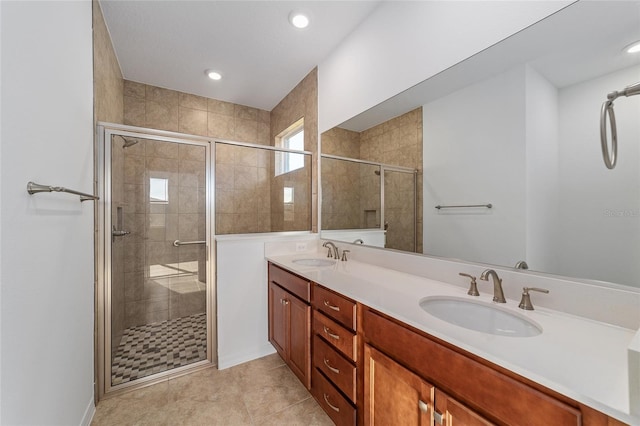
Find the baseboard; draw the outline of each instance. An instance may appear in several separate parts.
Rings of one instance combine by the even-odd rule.
[[[231,354],[226,355],[218,354],[218,369],[222,370],[228,368],[272,354],[276,352],[271,344],[267,344],[251,352],[246,352]]]
[[[94,402],[94,395],[92,394],[87,407],[83,416],[80,426],[90,426],[91,423],[95,414],[96,410]]]

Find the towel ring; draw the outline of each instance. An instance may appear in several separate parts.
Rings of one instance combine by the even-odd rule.
[[[617,157],[617,133],[613,102],[612,100],[607,100],[602,104],[600,116],[600,132],[601,146],[604,163],[609,170],[615,168]],[[607,137],[607,117],[608,115],[611,132],[611,151],[609,153]]]

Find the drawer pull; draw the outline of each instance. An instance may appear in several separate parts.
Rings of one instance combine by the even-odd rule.
[[[327,368],[334,373],[339,374],[340,372],[340,370],[331,366],[326,358],[324,358],[324,363]]]
[[[331,404],[328,399],[328,395],[325,393],[323,394],[324,398],[324,399],[328,406],[334,410],[334,411],[338,412],[340,411],[339,407],[337,407]]]
[[[334,310],[335,311],[340,311],[340,307],[332,304],[329,301],[325,300],[324,301],[324,305],[330,309]]]
[[[443,424],[443,415],[434,410],[434,412],[433,410],[434,418],[435,422],[436,422],[441,425]]]
[[[323,326],[323,329],[326,334],[330,337],[335,340],[339,340],[340,338],[340,336],[332,332],[332,330],[331,330],[325,326]]]
[[[423,413],[428,413],[428,408],[429,410],[428,404],[424,402],[421,400],[419,400],[418,403],[420,411],[425,412]]]

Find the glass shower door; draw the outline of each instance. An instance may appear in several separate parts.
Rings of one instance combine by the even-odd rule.
[[[111,135],[111,278],[110,283],[111,387],[120,385],[207,359],[207,252],[206,248],[207,222],[207,145],[155,139],[148,136],[127,136],[123,135]]]

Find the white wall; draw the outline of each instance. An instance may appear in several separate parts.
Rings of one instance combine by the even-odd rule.
[[[79,198],[68,194],[26,194],[26,183],[31,180],[45,184],[65,186],[85,192],[93,192],[92,31],[91,1],[77,2],[0,2],[2,53],[1,76],[1,121],[0,200],[3,209],[0,224],[2,231],[0,268],[1,308],[1,424],[88,424],[93,413],[93,306],[94,267],[93,258],[93,202],[80,203]]]
[[[519,1],[515,2],[475,1],[414,1],[384,2],[318,66],[319,132],[323,132],[463,60],[568,5],[571,1]]]
[[[523,67],[518,67],[487,80],[470,86],[423,106],[423,242],[424,252],[434,255],[502,265],[511,265],[524,258],[526,249],[525,208],[525,76]],[[492,203],[493,208],[434,209],[436,205],[460,205]]]
[[[640,286],[640,189],[640,96],[619,99],[614,102],[618,134],[618,164],[614,170],[608,170],[603,163],[599,135],[599,110],[608,93],[621,89],[637,81],[640,74],[640,67],[633,67],[565,88],[559,92],[560,180],[561,220],[560,229],[560,246],[557,254],[560,274],[572,276],[586,276],[617,283]]]
[[[268,313],[267,268],[265,257],[265,245],[273,244],[272,254],[315,252],[317,248],[317,234],[303,233],[297,237],[292,233],[274,234],[216,236],[216,268],[218,368],[223,369],[276,352],[268,340]]]
[[[558,89],[532,68],[527,66],[525,72],[526,83],[525,116],[526,172],[526,184],[523,188],[526,192],[526,251],[524,259],[532,270],[545,271],[558,271],[558,257],[556,251],[559,243],[558,238],[559,193],[558,124]]]

